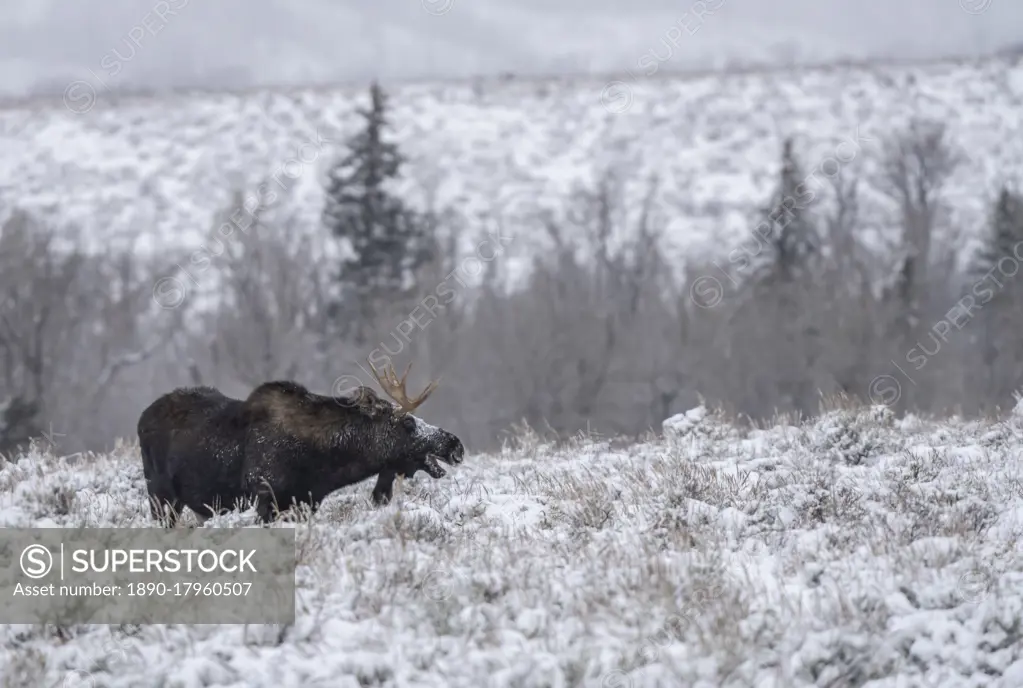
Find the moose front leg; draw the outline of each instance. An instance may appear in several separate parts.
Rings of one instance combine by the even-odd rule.
[[[395,470],[384,470],[379,473],[378,479],[372,493],[372,500],[375,505],[384,505],[390,502],[392,495],[394,480],[397,474]]]
[[[283,485],[272,485],[264,479],[260,478],[249,481],[246,487],[254,497],[256,513],[263,524],[272,523],[280,513],[287,509],[290,503],[290,493]]]
[[[432,456],[428,455],[425,459],[417,462],[412,460],[406,461],[391,469],[384,470],[379,473],[377,482],[372,493],[372,500],[375,505],[384,505],[390,502],[393,492],[393,484],[396,477],[400,475],[404,478],[412,478],[416,472],[421,470],[435,478],[443,477],[445,473]]]
[[[419,468],[413,461],[407,461],[391,469],[386,469],[380,472],[378,478],[377,482],[372,493],[372,499],[374,504],[379,506],[388,504],[392,498],[394,481],[397,476],[401,476],[404,478],[412,478]]]

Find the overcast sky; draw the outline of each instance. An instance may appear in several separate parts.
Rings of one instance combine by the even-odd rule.
[[[825,59],[837,56],[926,56],[984,52],[1023,40],[1023,2],[1015,0],[286,0],[0,0],[0,83],[5,94],[18,94],[44,83],[58,91],[68,80],[81,79],[157,87],[186,84],[311,82],[379,78],[387,80],[475,74],[600,71],[629,68],[641,74],[653,50],[662,69],[720,65],[729,60]]]

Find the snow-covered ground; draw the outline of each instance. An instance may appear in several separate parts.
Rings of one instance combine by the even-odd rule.
[[[707,249],[724,256],[751,229],[751,214],[771,193],[783,135],[795,135],[809,175],[834,174],[836,162],[870,173],[879,141],[917,115],[944,120],[968,157],[949,185],[954,224],[968,234],[982,224],[986,202],[1002,180],[1018,181],[1023,164],[1023,64],[994,58],[982,60],[675,76],[662,72],[647,80],[631,76],[404,84],[391,89],[396,138],[410,158],[404,190],[412,202],[425,204],[428,196],[468,218],[474,230],[480,213],[500,211],[522,246],[542,246],[544,229],[529,219],[536,206],[563,212],[566,194],[610,166],[617,166],[629,181],[630,212],[638,213],[652,176],[660,179],[656,197],[667,221],[667,248],[678,255]],[[337,145],[359,123],[353,109],[366,101],[366,86],[118,98],[80,83],[66,101],[14,104],[0,110],[0,199],[7,210],[16,203],[77,226],[104,249],[116,235],[141,238],[140,250],[172,246],[198,250],[215,212],[227,202],[233,186],[250,192],[265,178],[276,195],[294,192],[294,209],[309,228],[318,222],[323,201],[318,176],[338,152]],[[891,224],[869,194],[861,211],[869,229]]]
[[[677,687],[1018,687],[1023,685],[1023,416],[984,422],[896,420],[882,407],[833,410],[803,425],[744,431],[703,408],[667,422],[664,435],[636,445],[587,437],[553,446],[525,434],[499,454],[473,456],[440,481],[422,476],[406,484],[390,507],[374,509],[365,502],[371,482],[349,488],[330,498],[314,521],[277,526],[299,528],[298,617],[294,627],[174,626],[45,628],[9,625],[1,628],[0,686],[237,686],[524,686]],[[137,448],[127,444],[108,455],[69,460],[36,452],[0,469],[0,526],[149,526]],[[211,520],[206,527],[253,524],[252,511]]]

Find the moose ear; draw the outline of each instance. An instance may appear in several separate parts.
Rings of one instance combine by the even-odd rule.
[[[391,403],[379,397],[373,389],[366,386],[361,386],[353,392],[352,398],[359,410],[371,419],[377,419],[393,412],[393,407]]]
[[[370,388],[366,386],[360,386],[354,390],[353,390],[349,398],[354,404],[360,407],[366,407],[373,406],[377,402],[378,398],[374,391]]]
[[[379,399],[379,397],[373,388],[365,385],[359,385],[357,392],[361,397],[367,401],[374,401]]]

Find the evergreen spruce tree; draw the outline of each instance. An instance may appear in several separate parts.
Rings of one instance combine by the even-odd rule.
[[[1017,342],[1021,320],[1019,307],[1023,300],[1023,287],[1016,272],[1019,268],[1017,243],[1023,242],[1023,197],[1007,188],[1003,187],[989,214],[989,229],[987,239],[972,266],[972,278],[967,288],[975,298],[977,291],[989,290],[994,293],[987,297],[985,302],[978,302],[980,309],[976,334],[972,337],[973,341],[980,339],[980,349],[986,372],[985,393],[992,403],[1011,403],[1010,395],[1023,381],[1023,356]],[[1005,260],[1009,261],[999,270],[999,262]]]
[[[1014,254],[1016,245],[1023,240],[1023,197],[1005,187],[1003,187],[990,213],[989,220],[989,230],[987,241],[975,260],[973,271],[979,279],[997,267],[999,261],[1006,257],[1016,260]]]
[[[775,267],[785,279],[792,278],[800,267],[804,267],[810,256],[818,251],[819,245],[817,232],[809,215],[808,206],[812,190],[804,186],[806,176],[794,152],[792,140],[787,138],[783,143],[781,171],[777,189],[765,214],[765,220],[771,228],[770,235],[773,239]]]
[[[777,369],[784,372],[777,377],[775,383],[780,406],[810,414],[818,401],[814,386],[814,366],[822,354],[820,332],[814,321],[814,310],[808,306],[815,301],[813,261],[820,249],[819,235],[809,209],[814,190],[806,187],[806,176],[795,154],[792,139],[785,139],[782,150],[782,164],[776,189],[767,207],[762,210],[762,219],[756,231],[769,242],[751,281],[752,297],[748,305],[761,317],[768,313],[775,324],[775,334],[786,342],[785,350],[776,360]]]
[[[331,314],[341,333],[361,341],[366,328],[385,307],[409,296],[416,271],[433,257],[430,225],[423,216],[409,208],[393,192],[391,187],[400,174],[404,159],[395,143],[384,138],[390,125],[387,116],[387,97],[375,81],[370,87],[370,108],[357,110],[363,121],[361,129],[346,142],[347,151],[330,170],[325,188],[324,226],[337,238],[349,242],[350,253],[339,264],[339,300]]]

